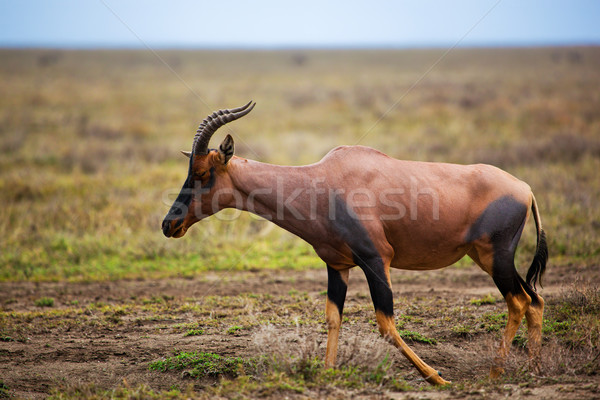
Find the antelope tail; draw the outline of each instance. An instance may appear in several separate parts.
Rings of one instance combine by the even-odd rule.
[[[546,264],[548,259],[548,250],[545,233],[543,229],[538,209],[537,203],[532,193],[532,203],[531,207],[537,231],[537,241],[536,252],[531,265],[527,273],[526,280],[527,284],[535,290],[536,290],[536,282],[538,282],[542,288],[542,282],[541,280],[546,268]]]

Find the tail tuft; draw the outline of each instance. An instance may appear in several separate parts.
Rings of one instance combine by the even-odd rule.
[[[535,255],[527,274],[526,279],[527,284],[531,286],[536,291],[536,282],[539,282],[540,286],[543,287],[542,282],[542,277],[545,271],[548,258],[548,249],[547,245],[546,236],[544,230],[540,229],[539,233],[537,246]]]

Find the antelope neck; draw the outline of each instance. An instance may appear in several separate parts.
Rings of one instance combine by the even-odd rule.
[[[328,207],[321,198],[314,196],[314,183],[317,171],[314,164],[305,166],[283,166],[268,164],[236,157],[230,161],[229,174],[232,180],[234,191],[239,195],[229,207],[240,209],[256,214],[272,222],[294,234],[310,242],[309,238],[317,234],[320,217],[318,218],[324,207]]]

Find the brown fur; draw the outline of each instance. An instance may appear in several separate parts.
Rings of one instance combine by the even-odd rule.
[[[311,165],[296,167],[270,165],[233,156],[226,164],[222,152],[212,151],[193,160],[193,173],[200,177],[213,166],[217,181],[210,192],[194,199],[181,229],[171,234],[177,237],[183,236],[189,227],[206,215],[210,215],[224,208],[237,208],[258,214],[307,241],[326,263],[342,273],[347,283],[348,269],[356,265],[356,253],[338,233],[331,217],[331,200],[338,197],[352,209],[384,265],[384,275],[378,278],[385,280],[390,288],[390,268],[414,270],[433,270],[451,265],[467,254],[487,273],[494,277],[494,246],[489,236],[484,235],[471,241],[467,238],[471,228],[490,204],[501,198],[509,198],[527,208],[526,220],[529,215],[533,198],[530,186],[503,171],[490,165],[464,165],[403,161],[391,158],[376,150],[361,146],[342,146],[331,151],[320,161]],[[509,320],[491,374],[496,377],[501,371],[508,349],[522,318],[526,316],[530,331],[532,357],[539,357],[543,306],[530,307],[532,300],[525,292],[506,295],[509,312]],[[376,309],[377,320],[381,334],[397,347],[429,382],[437,384],[448,383],[414,353],[399,336],[392,317]],[[329,330],[325,363],[331,367],[335,362],[341,318],[336,305],[327,299],[326,316]],[[403,207],[406,214],[401,218],[391,219],[382,217],[397,215]]]

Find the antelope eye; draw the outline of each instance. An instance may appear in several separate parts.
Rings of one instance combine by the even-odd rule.
[[[193,178],[193,184],[194,188],[199,189],[203,188],[206,184],[210,176],[209,172],[207,171],[202,172],[204,173],[198,174],[194,173]]]
[[[194,173],[193,175],[194,181],[203,180],[203,178],[205,178],[208,172],[209,171],[204,171],[204,172],[200,174]]]

